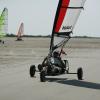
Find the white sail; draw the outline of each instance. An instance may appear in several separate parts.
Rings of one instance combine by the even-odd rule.
[[[22,36],[24,33],[24,25],[23,21],[20,25],[17,35],[17,40],[22,40]]]
[[[86,0],[70,0],[69,5],[67,9],[66,13],[61,26],[59,30],[59,32],[67,32],[65,31],[69,32],[72,31],[79,16],[82,9],[83,9],[84,1]]]
[[[51,51],[63,45],[67,42],[70,37],[70,32],[71,34],[73,30],[77,20],[79,16],[81,11],[83,8],[84,4],[86,0],[59,0],[58,6],[54,22],[53,30],[52,32],[51,43],[50,47]]]

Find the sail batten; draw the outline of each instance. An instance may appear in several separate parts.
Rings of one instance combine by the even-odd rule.
[[[66,8],[73,9],[83,9],[83,7],[79,6],[81,7],[68,7],[62,6],[62,8]]]
[[[86,0],[59,0],[59,1],[57,9],[55,18],[52,32],[51,41],[50,49],[51,53],[54,49],[52,48],[56,48],[61,46],[69,40],[70,36],[70,35],[73,31],[74,27],[79,16],[81,11],[83,8],[84,4]]]

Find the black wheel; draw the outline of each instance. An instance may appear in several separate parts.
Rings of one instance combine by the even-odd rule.
[[[67,73],[69,73],[69,63],[67,59],[66,62]]]
[[[82,68],[78,68],[77,73],[78,80],[82,80],[83,76],[83,72]]]
[[[43,69],[40,73],[40,80],[41,82],[45,82],[45,71]]]
[[[35,65],[31,65],[30,68],[30,77],[34,77],[35,73],[36,70]]]
[[[40,65],[39,63],[38,68],[39,71],[40,73],[43,68],[41,64]]]
[[[66,72],[68,75],[69,71],[69,64],[68,60],[64,60],[64,61],[66,68]]]

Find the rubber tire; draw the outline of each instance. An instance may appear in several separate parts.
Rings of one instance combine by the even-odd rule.
[[[69,71],[69,64],[68,60],[64,60],[66,68],[66,72],[68,75]]]
[[[69,72],[69,63],[67,59],[66,62],[67,67],[66,65],[67,69],[67,75]]]
[[[80,68],[78,68],[77,73],[78,80],[82,80],[83,78],[83,70],[80,66]]]
[[[31,65],[30,68],[30,77],[34,77],[36,70],[35,65]]]
[[[45,82],[45,78],[46,80],[45,75],[45,71],[43,69],[40,73],[40,80],[41,82]]]
[[[41,70],[43,69],[41,64],[39,64],[38,67],[39,72],[43,71]]]

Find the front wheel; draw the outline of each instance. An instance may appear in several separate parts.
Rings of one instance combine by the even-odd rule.
[[[38,68],[39,72],[41,72],[43,68],[41,63],[40,65],[39,63]]]
[[[78,68],[77,73],[78,80],[82,80],[83,78],[83,69],[82,68]]]
[[[30,68],[30,77],[34,77],[36,70],[35,65],[31,65]]]
[[[68,75],[69,71],[69,64],[68,60],[64,60],[64,63],[66,67],[66,72]]]

